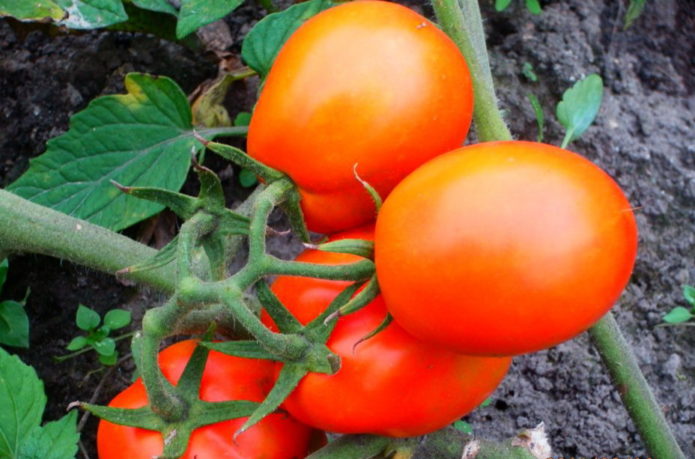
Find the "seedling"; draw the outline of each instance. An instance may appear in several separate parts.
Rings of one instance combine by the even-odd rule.
[[[556,114],[559,121],[566,128],[566,133],[560,148],[566,148],[569,143],[582,135],[595,119],[597,115],[602,101],[603,91],[603,83],[601,77],[596,74],[591,74],[576,83],[570,88],[564,92],[562,99],[558,104],[556,110]]]
[[[631,27],[635,21],[642,13],[646,4],[646,0],[630,0],[629,6],[624,19],[624,29]]]
[[[695,318],[695,287],[686,284],[683,288],[683,295],[685,299],[689,304],[690,308],[679,306],[674,308],[662,318],[666,324],[682,324],[694,318]]]
[[[542,13],[542,9],[540,4],[538,0],[524,0],[527,10],[533,14],[538,15]],[[495,9],[499,12],[504,10],[510,5],[512,0],[495,0]]]
[[[29,292],[28,290],[24,298],[21,302],[10,300],[0,302],[0,344],[16,347],[29,348],[29,322],[28,317],[24,308]],[[9,266],[7,258],[0,263],[0,293],[5,282],[7,273]]]
[[[131,321],[131,312],[121,309],[113,309],[107,312],[103,318],[103,325],[100,325],[102,320],[97,312],[83,305],[79,305],[76,316],[76,324],[81,330],[86,331],[87,335],[78,336],[72,339],[66,349],[75,352],[56,358],[59,362],[88,351],[92,349],[98,353],[100,362],[105,365],[114,365],[118,359],[118,353],[116,349],[116,341],[132,336],[132,332],[114,338],[109,336],[112,330],[116,330],[128,326]]]

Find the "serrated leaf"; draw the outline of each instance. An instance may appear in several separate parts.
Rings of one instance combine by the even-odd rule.
[[[510,5],[512,0],[495,0],[495,10],[499,12],[504,10]]]
[[[60,21],[67,13],[57,4],[50,0],[36,0],[32,1],[18,0],[0,0],[0,16],[10,16],[23,21],[38,21],[47,20]]]
[[[168,0],[131,0],[133,4],[140,8],[152,11],[160,12],[164,13],[168,13],[176,16],[178,13],[177,9],[172,6],[172,3]]]
[[[78,336],[74,338],[70,341],[70,343],[65,347],[69,351],[75,351],[79,350],[83,348],[88,344],[88,339],[84,336]]]
[[[107,312],[104,317],[104,324],[113,330],[117,329],[122,328],[130,324],[132,317],[131,312],[126,310],[120,309],[112,309]]]
[[[201,27],[224,17],[243,3],[243,0],[182,0],[176,32],[177,38],[181,39]]]
[[[630,0],[629,6],[627,11],[625,17],[624,29],[631,27],[635,20],[639,18],[643,11],[646,4],[646,0]]]
[[[257,23],[245,37],[242,47],[242,59],[263,78],[267,75],[280,49],[295,30],[308,19],[321,11],[329,8],[335,4],[327,0],[313,0],[294,5],[281,12],[270,14]]]
[[[85,331],[89,331],[94,329],[100,324],[101,320],[99,314],[95,311],[89,308],[79,304],[76,316],[76,325],[81,329]]]
[[[113,24],[125,21],[128,17],[125,11],[121,0],[56,0],[56,3],[67,13],[67,17],[57,23],[72,29],[92,29],[106,27]]]
[[[97,341],[92,344],[93,347],[97,353],[103,356],[108,356],[114,354],[116,345],[114,340],[111,338],[106,338],[102,340]]]
[[[537,138],[537,142],[542,142],[543,138],[544,124],[544,114],[543,109],[537,97],[533,93],[528,93],[527,97],[534,111],[535,116],[537,123],[538,131]]]
[[[20,448],[19,458],[26,459],[61,459],[74,458],[77,453],[78,449],[79,434],[77,430],[77,411],[73,410],[59,420],[48,423],[42,427],[35,427],[26,441]]]
[[[16,347],[29,348],[29,320],[23,305],[18,302],[9,300],[0,303],[0,344],[3,344]]]
[[[0,262],[0,292],[1,292],[4,285],[9,267],[9,263],[7,259],[5,259]]]
[[[533,14],[538,15],[542,13],[542,9],[540,4],[538,0],[525,0],[526,8]]]
[[[683,295],[686,301],[688,301],[691,305],[695,306],[695,287],[689,285],[685,285],[683,288]]]
[[[566,134],[561,147],[565,148],[569,143],[582,135],[595,119],[601,105],[603,93],[603,83],[601,77],[596,74],[591,74],[576,83],[570,88],[564,92],[561,102],[557,106],[556,112],[558,120],[566,128]]]
[[[694,317],[692,313],[687,309],[679,306],[673,309],[663,317],[664,322],[669,323],[680,323],[685,322],[689,320]]]
[[[0,458],[18,458],[19,449],[29,436],[34,428],[40,424],[42,415],[46,402],[43,384],[33,368],[21,362],[19,358],[8,353],[0,347],[0,408]]]
[[[123,229],[160,211],[163,206],[125,195],[111,184],[111,179],[126,186],[147,186],[178,190],[185,180],[189,166],[191,150],[199,151],[203,146],[193,136],[190,108],[184,93],[172,79],[141,74],[128,74],[124,80],[128,94],[106,96],[95,99],[86,109],[72,117],[69,132],[49,141],[46,153],[31,161],[30,169],[7,189],[27,199],[113,230]]]

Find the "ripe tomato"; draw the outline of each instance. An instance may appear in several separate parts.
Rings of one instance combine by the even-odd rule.
[[[236,419],[202,427],[194,432],[183,458],[188,459],[247,458],[299,458],[308,454],[309,445],[315,432],[285,414],[272,414],[234,440],[233,435],[246,418]],[[202,399],[208,401],[242,400],[261,401],[273,386],[273,362],[232,357],[210,350],[202,381],[200,393]],[[99,424],[97,436],[98,455],[100,459],[149,459],[159,456],[163,450],[163,440],[159,432],[113,424],[102,420]],[[165,376],[171,383],[178,381],[196,345],[195,341],[189,340],[174,344],[159,353],[159,362]],[[135,383],[116,396],[108,406],[134,408],[145,406],[148,402],[143,382],[139,378]]]
[[[479,144],[459,149],[428,162],[400,183],[385,202],[376,223],[375,254],[377,274],[387,306],[394,317],[405,329],[420,339],[473,355],[512,355],[535,351],[555,345],[586,330],[608,311],[627,283],[636,257],[637,229],[630,205],[618,185],[602,170],[581,156],[552,146],[530,142],[510,141]]]
[[[335,375],[310,373],[301,380],[298,386],[283,405],[293,416],[305,423],[325,430],[342,433],[368,433],[399,437],[420,435],[438,430],[471,411],[488,397],[505,375],[511,362],[511,358],[487,358],[464,356],[439,347],[418,341],[393,322],[377,335],[354,347],[359,340],[379,326],[386,316],[386,309],[380,296],[362,310],[340,318],[326,345],[341,358],[341,367]],[[271,288],[300,322],[307,323],[320,314],[349,283],[296,277],[279,277]],[[337,264],[354,261],[357,257],[351,255],[330,253],[309,250],[299,256],[297,260],[314,263]],[[338,236],[343,237],[372,238],[372,230],[360,229]]]
[[[375,215],[374,203],[353,174],[353,165],[358,164],[358,173],[384,196],[406,175],[427,160],[461,145],[466,136],[471,121],[473,98],[470,76],[464,59],[457,47],[440,29],[415,12],[397,4],[377,1],[360,1],[343,4],[320,13],[303,24],[289,39],[281,50],[266,80],[249,126],[248,151],[251,156],[289,175],[299,187],[302,198],[302,206],[308,226],[313,231],[331,233],[374,221]]]

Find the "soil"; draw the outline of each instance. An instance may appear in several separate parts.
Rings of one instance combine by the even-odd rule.
[[[646,10],[630,29],[622,29],[627,1],[561,0],[542,2],[544,12],[536,17],[527,12],[520,1],[501,14],[484,8],[493,73],[509,125],[518,139],[535,139],[538,131],[527,93],[538,96],[546,116],[545,142],[559,144],[564,133],[554,116],[554,108],[563,91],[588,73],[600,73],[606,87],[603,104],[596,122],[571,148],[599,164],[622,185],[636,210],[640,234],[639,254],[632,281],[613,310],[687,457],[695,457],[695,336],[689,327],[661,327],[662,315],[678,304],[684,306],[681,285],[695,283],[695,90],[695,2],[671,0],[647,3]],[[46,27],[35,28],[0,19],[0,187],[12,182],[27,168],[28,160],[43,152],[46,140],[67,130],[69,117],[99,95],[123,92],[122,80],[127,72],[138,71],[170,76],[188,93],[217,71],[214,57],[143,34],[103,31],[57,35]],[[516,358],[508,377],[492,397],[492,403],[465,418],[479,437],[501,440],[544,421],[556,457],[646,457],[646,451],[586,334],[546,351]],[[11,270],[2,298],[21,299],[28,288],[32,289],[26,305],[31,322],[31,350],[17,352],[44,380],[49,400],[45,420],[57,419],[73,399],[105,403],[128,383],[134,366],[129,359],[105,374],[90,353],[60,364],[52,360],[78,332],[73,319],[78,304],[85,304],[101,312],[116,307],[132,309],[137,322],[145,309],[162,301],[156,292],[121,284],[113,277],[62,261],[34,255],[11,256]],[[234,43],[228,50],[238,54],[242,37],[264,12],[252,5],[242,7],[226,20]],[[237,83],[227,99],[229,112],[252,109],[254,83]],[[288,236],[275,238],[270,246],[287,258],[301,250],[295,239]],[[94,434],[97,422],[88,418],[83,430],[83,453],[95,458]],[[224,183],[232,199],[242,195],[232,175],[226,172]],[[522,75],[522,64],[529,62],[540,80],[534,83]],[[134,238],[143,233],[143,224],[126,232]],[[227,169],[223,162],[213,160],[210,165],[219,172]],[[430,15],[429,7],[419,8]]]

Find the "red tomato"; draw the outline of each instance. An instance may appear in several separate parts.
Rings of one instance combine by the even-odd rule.
[[[471,411],[489,396],[505,375],[511,362],[511,358],[483,358],[466,356],[418,341],[393,322],[379,334],[353,348],[358,341],[379,326],[386,316],[386,311],[382,298],[378,297],[361,311],[340,318],[326,345],[341,358],[341,369],[334,375],[310,373],[301,380],[298,386],[285,402],[284,407],[295,417],[305,423],[325,430],[342,433],[367,433],[399,437],[421,435],[440,429]],[[296,277],[279,277],[271,288],[278,297],[302,323],[307,323],[320,314],[348,283]],[[308,250],[296,259],[306,262],[336,264],[354,261],[356,256]],[[339,237],[372,238],[372,231],[363,229],[340,235]]]
[[[375,240],[375,254],[378,279],[389,310],[402,327],[420,339],[469,354],[482,355],[513,355],[540,350],[569,339],[587,329],[609,310],[627,283],[636,257],[637,229],[631,206],[618,186],[606,173],[583,157],[556,147],[532,142],[511,141],[480,144],[462,148],[428,162],[399,184],[384,204],[377,221]]]
[[[375,208],[369,196],[353,175],[353,166],[358,164],[358,173],[384,196],[406,175],[427,160],[461,145],[466,136],[471,121],[473,100],[471,81],[465,60],[456,46],[440,29],[415,12],[397,4],[377,1],[361,1],[333,7],[311,18],[292,35],[281,50],[265,82],[250,124],[248,136],[248,151],[251,156],[289,175],[299,187],[302,198],[302,206],[308,226],[313,231],[331,233],[375,220]]]
[[[272,414],[234,440],[233,435],[247,418],[231,420],[199,428],[191,436],[189,445],[182,459],[218,459],[227,458],[246,459],[297,458],[307,456],[313,433],[312,429],[297,422],[286,414]],[[239,358],[210,351],[202,381],[200,393],[201,399],[209,401],[243,400],[262,401],[273,385],[274,362]],[[163,450],[163,440],[159,432],[113,424],[106,421],[100,421],[97,436],[98,455],[100,459],[149,459],[159,456]],[[173,383],[178,381],[196,345],[195,341],[189,340],[174,344],[159,353],[159,362],[165,377]],[[147,396],[142,382],[139,378],[135,383],[116,396],[108,406],[126,408],[137,408],[147,405]]]

